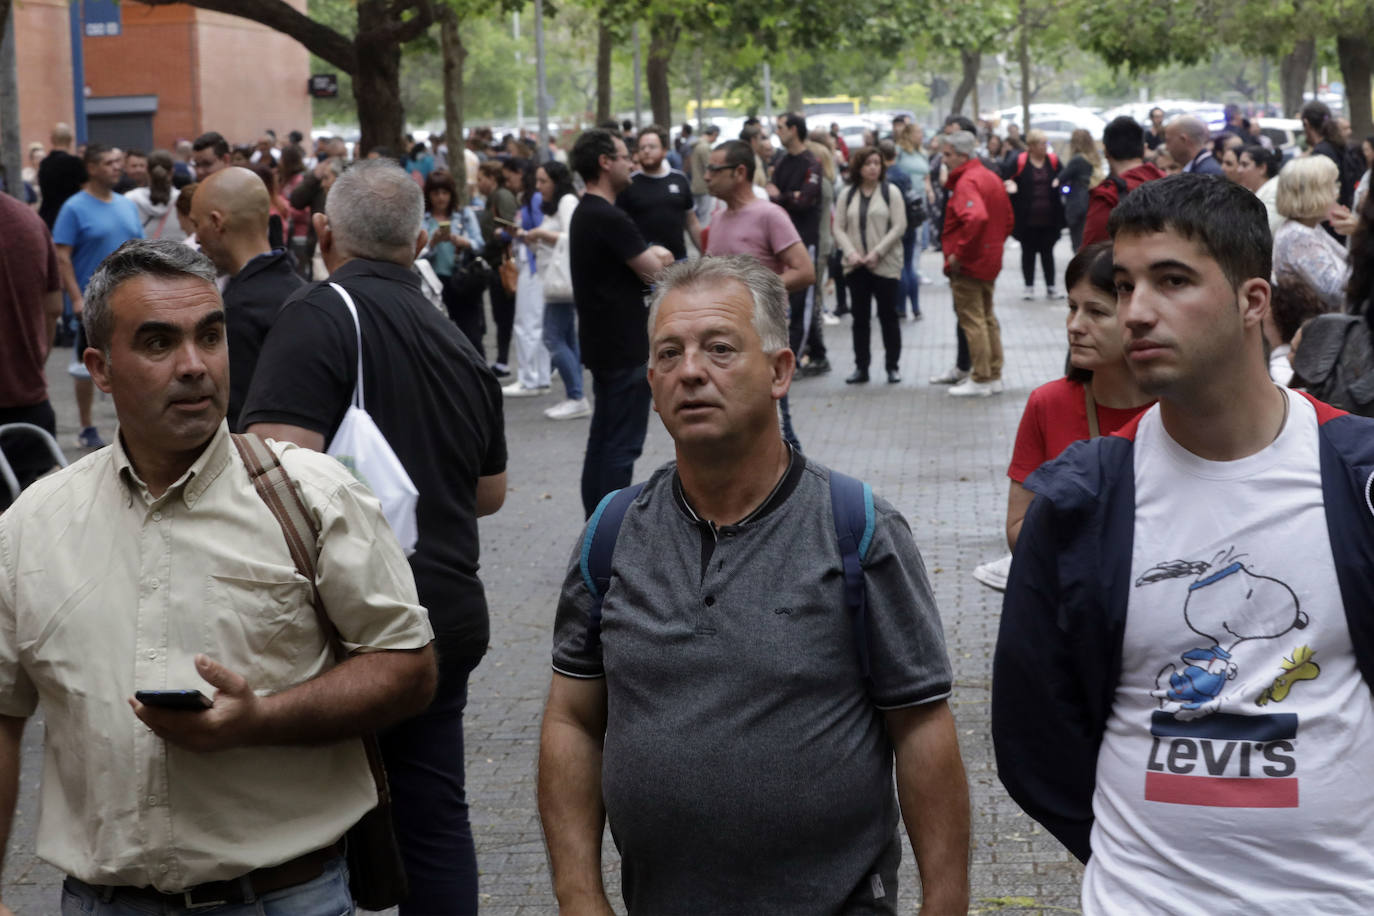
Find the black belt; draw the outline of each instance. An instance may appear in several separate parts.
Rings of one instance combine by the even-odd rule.
[[[316,879],[323,874],[326,866],[333,860],[343,855],[343,842],[339,841],[325,848],[311,852],[278,865],[257,869],[237,878],[200,884],[176,893],[161,892],[152,887],[88,885],[105,903],[117,898],[135,899],[189,909],[213,906],[242,904],[265,895]],[[69,876],[68,880],[85,884]]]

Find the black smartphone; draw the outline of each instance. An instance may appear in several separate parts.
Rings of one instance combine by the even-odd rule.
[[[135,696],[140,703],[154,707],[197,711],[212,707],[212,701],[197,689],[184,689],[182,690],[137,690]]]

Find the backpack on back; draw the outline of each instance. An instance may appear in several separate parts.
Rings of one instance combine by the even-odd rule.
[[[867,680],[870,675],[870,657],[867,635],[866,590],[862,565],[873,536],[876,520],[872,490],[868,484],[831,470],[830,475],[830,491],[833,520],[843,565],[845,603],[851,621],[861,675]],[[593,598],[587,637],[590,646],[600,642],[602,605],[612,580],[612,560],[616,541],[626,513],[645,485],[641,483],[607,494],[589,519],[581,550],[579,564],[584,582]]]

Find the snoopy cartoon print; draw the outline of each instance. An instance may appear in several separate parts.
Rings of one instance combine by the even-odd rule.
[[[1293,630],[1306,628],[1308,621],[1293,590],[1281,580],[1261,574],[1243,562],[1245,554],[1236,554],[1233,547],[1208,561],[1173,560],[1151,567],[1134,582],[1137,588],[1168,580],[1192,577],[1183,604],[1183,620],[1191,631],[1202,638],[1202,643],[1181,653],[1178,663],[1171,661],[1163,666],[1156,677],[1156,688],[1150,692],[1162,709],[1182,721],[1203,718],[1219,709],[1227,683],[1236,679],[1241,669],[1235,654],[1240,644],[1253,640],[1274,640]]]

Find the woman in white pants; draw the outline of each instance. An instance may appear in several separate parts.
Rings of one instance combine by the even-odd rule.
[[[535,188],[534,170],[527,161],[521,160],[519,165],[522,177],[521,206],[519,213],[520,228],[515,256],[519,269],[515,306],[514,338],[518,368],[516,381],[502,389],[505,396],[518,397],[541,395],[549,392],[551,366],[549,354],[543,342],[543,331],[545,304],[541,280],[538,273],[537,245],[525,239],[525,232],[538,227],[543,220],[542,197]],[[510,172],[513,161],[504,166]]]

